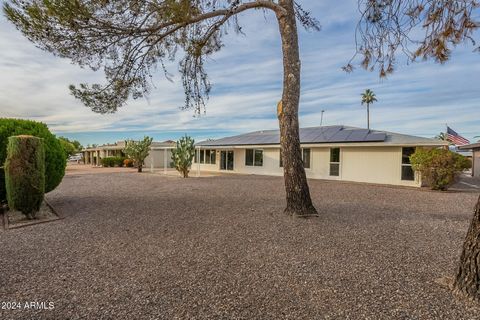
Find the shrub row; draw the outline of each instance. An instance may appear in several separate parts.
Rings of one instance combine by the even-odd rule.
[[[127,159],[124,157],[123,157],[117,156],[119,157],[106,157],[101,159],[101,162],[102,166],[107,167],[121,167],[124,165],[124,161]]]

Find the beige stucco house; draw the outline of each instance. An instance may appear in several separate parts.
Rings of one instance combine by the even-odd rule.
[[[308,178],[351,181],[406,186],[421,186],[420,176],[414,173],[410,165],[409,156],[414,152],[416,147],[443,147],[447,145],[444,141],[396,133],[342,126],[300,128],[300,137],[304,164],[306,172]],[[283,176],[279,135],[279,130],[267,130],[254,132],[231,137],[197,143],[194,169],[205,171],[224,171],[236,173]]]
[[[113,144],[106,144],[99,146],[87,148],[82,151],[85,164],[90,164],[93,166],[101,166],[101,159],[106,157],[125,156],[123,150],[125,147],[126,141],[118,141]],[[175,146],[175,142],[170,140],[162,142],[152,142],[150,149],[149,156],[145,159],[144,168],[159,168],[170,167],[171,159],[171,151]]]
[[[461,150],[471,150],[472,152],[472,168],[471,173],[472,171],[472,176],[476,177],[480,177],[480,142],[475,143],[461,146],[457,147]]]

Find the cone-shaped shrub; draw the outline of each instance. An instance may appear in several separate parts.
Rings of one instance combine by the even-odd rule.
[[[3,167],[7,154],[6,150],[8,142],[8,137],[22,135],[31,135],[36,137],[43,138],[45,153],[45,192],[49,192],[55,189],[61,182],[65,172],[66,162],[66,155],[59,141],[49,130],[45,124],[29,120],[0,118],[0,167]],[[5,201],[6,199],[6,195],[3,191],[5,182],[0,172],[0,202]]]
[[[4,168],[2,167],[0,167],[0,204],[1,206],[2,202],[6,201],[6,194],[5,183],[5,179]]]
[[[34,218],[39,209],[44,198],[45,186],[45,155],[43,139],[31,136],[23,135],[19,136],[13,136],[8,138],[7,153],[7,158],[5,162],[5,178],[8,204],[11,209],[20,211],[29,218]]]

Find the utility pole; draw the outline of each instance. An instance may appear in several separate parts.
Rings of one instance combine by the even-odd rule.
[[[324,125],[323,124],[323,118],[325,110],[321,110],[321,117],[320,126]]]

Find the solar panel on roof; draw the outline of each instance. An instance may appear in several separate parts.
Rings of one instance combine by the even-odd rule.
[[[300,137],[301,143],[322,143],[361,142],[385,141],[387,136],[386,132],[371,131],[364,129],[339,126],[331,126],[329,127],[316,127],[300,129]],[[204,141],[196,144],[202,146],[256,145],[279,144],[279,130],[269,130],[267,131],[259,131],[220,139],[212,141]]]
[[[368,130],[352,130],[352,131],[351,135],[345,140],[352,142],[359,142],[364,141],[368,134]]]
[[[329,137],[328,142],[341,142],[346,140],[351,133],[351,131],[343,130],[341,130],[334,134],[333,136]]]
[[[385,141],[386,137],[386,133],[384,132],[374,132],[376,133],[372,133],[368,134],[364,140],[365,141]]]

